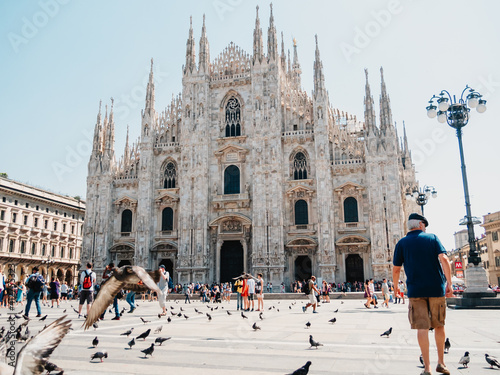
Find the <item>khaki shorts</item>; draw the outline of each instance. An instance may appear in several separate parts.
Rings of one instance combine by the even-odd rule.
[[[313,305],[317,303],[317,300],[315,294],[312,292],[308,295],[309,299],[309,303]]]
[[[445,297],[425,297],[421,298],[409,298],[409,308],[408,315],[410,324],[412,329],[425,329],[442,327],[445,325],[446,311],[446,302]]]

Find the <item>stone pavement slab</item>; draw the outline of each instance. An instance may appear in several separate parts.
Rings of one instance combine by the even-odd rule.
[[[114,314],[107,312],[104,321],[99,322],[99,328],[82,331],[83,318],[78,318],[70,306],[77,307],[76,301],[63,302],[60,308],[43,308],[43,314],[49,314],[45,322],[35,320],[32,306],[30,329],[35,333],[61,315],[64,309],[73,322],[73,328],[49,359],[64,369],[64,374],[119,374],[123,375],[172,373],[185,375],[194,374],[200,375],[253,374],[270,375],[290,373],[311,360],[310,375],[338,374],[349,375],[372,374],[420,374],[419,352],[415,331],[410,330],[407,318],[407,304],[391,304],[390,308],[366,309],[363,305],[364,300],[335,300],[318,308],[319,314],[313,314],[310,307],[306,313],[301,312],[305,300],[272,300],[266,294],[264,319],[260,321],[258,312],[246,312],[247,319],[242,319],[235,302],[207,305],[197,301],[185,305],[182,298],[176,301],[168,301],[168,311],[185,313],[189,318],[171,316],[171,323],[167,322],[166,317],[158,318],[160,310],[157,302],[137,301],[139,305],[134,314],[124,313],[120,321],[111,321]],[[485,353],[500,357],[500,325],[498,321],[498,312],[489,310],[458,310],[448,309],[446,330],[452,346],[445,358],[452,374],[492,374],[499,370],[490,370],[484,358]],[[156,347],[152,357],[145,358],[141,351],[149,346],[159,336],[172,338]],[[145,340],[137,340],[133,349],[128,349],[127,342],[149,328],[152,334]],[[458,361],[465,351],[472,353],[469,369],[460,368]],[[103,362],[90,360],[90,356],[97,351],[107,351],[109,356]],[[308,340],[310,334],[324,346],[311,350]],[[7,309],[0,309],[0,325],[7,325]],[[431,331],[431,361],[436,364],[435,347]],[[394,329],[389,339],[379,335],[390,327]],[[129,338],[119,334],[133,327],[134,331]],[[97,336],[100,341],[98,348],[92,348],[92,339]],[[257,331],[251,329],[254,322],[262,329]],[[162,329],[160,335],[152,332],[161,325]],[[129,305],[124,301],[120,301],[120,309]],[[327,323],[333,316],[338,320],[333,324]],[[152,322],[143,324],[140,317]],[[305,322],[311,322],[311,328],[306,327]],[[195,307],[204,314],[195,313]],[[207,312],[213,317],[208,321]]]

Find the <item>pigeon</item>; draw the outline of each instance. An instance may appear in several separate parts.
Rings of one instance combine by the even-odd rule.
[[[155,344],[153,342],[150,347],[140,351],[146,355],[143,357],[147,358],[147,354],[148,355],[152,356],[153,351],[154,353],[154,348]]]
[[[311,364],[311,361],[307,361],[305,365],[300,368],[296,370],[292,373],[288,374],[289,375],[307,375],[309,371],[309,368]]]
[[[3,358],[0,361],[0,374],[30,374],[41,373],[50,356],[54,350],[60,343],[69,330],[71,324],[71,320],[65,320],[66,314],[53,322],[39,332],[36,336],[28,338],[25,345],[19,351],[17,355],[17,361],[15,361],[15,367],[11,367],[4,362],[6,352],[6,348],[4,342],[0,342],[0,351]]]
[[[263,312],[259,313],[259,316],[260,320],[264,320],[263,313],[261,313]]]
[[[159,313],[157,316],[158,316],[158,319],[161,319],[162,314]]]
[[[255,322],[252,327],[256,332],[256,330],[260,330],[262,329],[258,326],[257,325]]]
[[[145,340],[149,335],[151,331],[151,329],[148,329],[148,330],[144,332],[137,337],[137,339],[143,339]]]
[[[102,283],[98,294],[83,325],[85,330],[89,328],[92,324],[98,320],[101,315],[112,302],[114,298],[118,293],[122,289],[128,290],[141,291],[148,289],[155,291],[159,295],[161,291],[156,284],[159,280],[160,275],[158,270],[153,272],[146,272],[143,267],[126,265],[120,268],[114,268],[111,277]]]
[[[194,308],[194,310],[196,313],[200,313],[198,309]]]
[[[245,315],[244,314],[242,311],[241,314],[242,318],[247,319],[249,318]]]
[[[334,324],[333,323],[337,322],[336,321],[336,318],[335,317],[331,319],[327,322]]]
[[[309,338],[309,342],[311,346],[309,347],[315,347],[317,350],[318,346],[322,346],[324,345],[314,340],[312,335],[310,335]]]
[[[337,313],[339,311],[338,307],[334,312],[335,313]]]
[[[170,337],[157,337],[155,341],[155,343],[159,343],[159,346],[161,346],[163,342],[168,340],[172,338]]]
[[[444,352],[445,354],[449,353],[449,350],[451,346],[451,344],[449,340],[449,338],[446,338],[445,344],[444,347]]]
[[[172,316],[178,315],[174,312],[172,311],[170,312]]]
[[[209,321],[213,320],[212,319],[211,315],[207,313],[206,314],[206,315]]]
[[[305,324],[307,329],[309,329],[311,325],[311,324],[309,321]]]
[[[151,322],[147,320],[146,320],[141,317],[140,316],[141,321],[145,324]]]
[[[186,320],[189,319],[189,318],[190,317],[185,314],[183,314],[183,315]]]
[[[182,313],[180,311],[177,315],[178,317],[182,317]]]
[[[66,309],[65,310],[64,308],[63,313],[66,313]]]
[[[63,369],[59,367],[55,364],[47,361],[44,367],[44,368],[47,372],[47,374],[54,371],[63,371]]]
[[[392,332],[392,327],[389,328],[389,329],[380,335],[381,336],[385,336],[389,337]]]
[[[500,368],[500,364],[498,360],[495,359],[495,357],[492,357],[487,354],[485,354],[485,358],[486,362],[490,365],[490,368],[493,368],[495,366],[499,368]]]
[[[180,311],[184,311],[185,310],[181,307],[180,306]]]
[[[423,359],[423,355],[421,354],[419,358],[420,362],[422,365],[423,366],[425,366]]]
[[[98,327],[98,326],[97,322],[94,322],[92,325],[95,331]]]
[[[232,314],[229,310],[225,311],[227,312],[227,315],[232,315]]]
[[[38,320],[40,321],[44,321],[47,317],[49,315],[47,315],[43,316],[43,317]]]
[[[97,339],[97,335],[93,340],[92,342],[92,346],[95,347],[97,347],[99,342],[98,337]]]
[[[103,358],[108,358],[108,356],[107,352],[96,352],[91,356],[91,360],[98,359],[100,359],[100,362],[103,362]]]
[[[167,322],[170,323],[171,322],[171,318],[169,317],[167,317]]]
[[[128,342],[129,349],[131,349],[133,345],[134,347],[135,343],[135,339],[133,338],[132,340]]]
[[[80,315],[79,311],[74,308],[73,307],[74,312]]]
[[[470,358],[469,353],[470,352],[466,351],[459,361],[458,363],[463,365],[466,368],[468,368],[468,363],[470,362]]]
[[[128,337],[132,332],[134,330],[133,326],[131,329],[126,331],[126,332],[120,334],[120,335],[124,335]]]

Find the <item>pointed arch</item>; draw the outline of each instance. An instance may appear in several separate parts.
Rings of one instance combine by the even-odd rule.
[[[293,180],[301,180],[310,178],[310,173],[309,156],[306,150],[302,148],[297,148],[290,156],[291,171],[290,176],[291,174]]]
[[[234,137],[241,136],[242,132],[243,124],[243,112],[244,102],[241,96],[234,90],[229,90],[224,97],[221,102],[221,109],[223,121],[223,132],[225,137]]]
[[[163,189],[172,189],[178,187],[177,184],[178,179],[177,172],[178,168],[177,167],[177,163],[173,158],[168,158],[162,165],[162,171]]]

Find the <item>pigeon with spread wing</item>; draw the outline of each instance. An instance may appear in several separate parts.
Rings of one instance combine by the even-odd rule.
[[[114,268],[111,277],[102,284],[96,298],[84,323],[85,330],[92,326],[92,324],[98,320],[101,315],[112,302],[117,293],[122,289],[136,291],[152,290],[160,294],[161,291],[156,284],[159,280],[160,275],[159,271],[146,272],[142,267],[126,265],[120,268]]]

